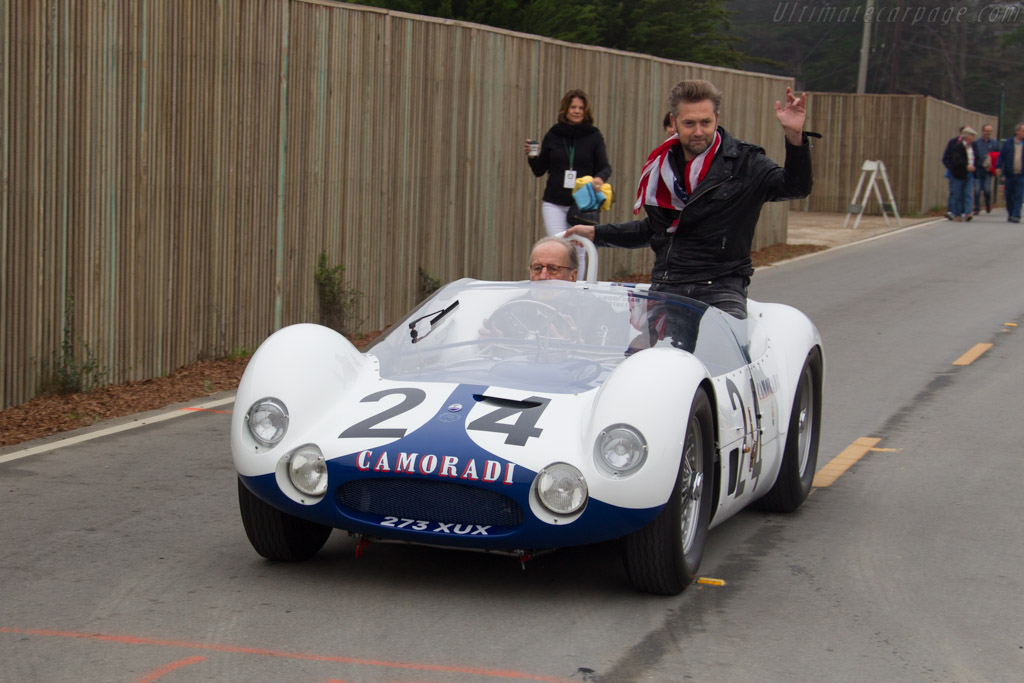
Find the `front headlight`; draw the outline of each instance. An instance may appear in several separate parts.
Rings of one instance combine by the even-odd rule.
[[[325,458],[317,446],[310,444],[301,447],[291,454],[288,465],[289,479],[296,488],[303,493],[312,496],[322,496],[327,489],[327,470]]]
[[[573,466],[563,463],[556,463],[544,468],[538,473],[535,483],[537,497],[546,508],[558,514],[567,515],[574,513],[581,509],[587,501],[588,493],[586,482],[581,472]]]
[[[256,401],[250,408],[246,416],[246,425],[252,437],[263,446],[272,447],[281,441],[287,432],[289,420],[287,409],[282,401],[275,398],[268,397]]]
[[[616,477],[625,476],[639,469],[646,461],[648,450],[646,442],[642,434],[634,428],[625,424],[615,424],[604,429],[597,437],[594,448],[596,464],[604,471]]]

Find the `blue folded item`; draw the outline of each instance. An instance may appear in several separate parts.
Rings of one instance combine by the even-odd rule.
[[[585,183],[573,191],[573,197],[579,211],[583,212],[598,211],[605,200],[605,195],[601,192],[595,190],[592,183]]]

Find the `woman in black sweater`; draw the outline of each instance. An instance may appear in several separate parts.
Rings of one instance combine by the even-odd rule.
[[[590,220],[576,212],[572,192],[577,177],[591,176],[596,190],[610,178],[611,171],[603,138],[599,130],[595,127],[588,97],[582,90],[574,89],[566,93],[561,102],[557,122],[545,135],[537,153],[531,156],[529,140],[524,147],[531,170],[538,177],[549,174],[543,196],[542,212],[547,235],[554,235],[568,229],[567,216],[573,208],[573,224],[581,222],[596,222],[596,215]]]

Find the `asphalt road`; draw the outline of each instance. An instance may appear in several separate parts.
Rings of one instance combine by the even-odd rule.
[[[38,442],[0,451],[0,680],[60,682],[293,681],[363,683],[471,683],[502,680],[622,683],[646,681],[1016,681],[1024,670],[1024,533],[1022,500],[1024,423],[1024,298],[1021,289],[1024,231],[999,213],[966,224],[936,223],[764,269],[755,276],[751,297],[794,304],[815,319],[826,344],[826,381],[819,484],[799,512],[783,516],[746,512],[713,530],[701,574],[725,585],[695,585],[673,599],[632,592],[611,545],[561,551],[520,566],[509,558],[376,543],[358,560],[351,540],[337,532],[316,559],[300,565],[268,563],[252,552],[238,518],[225,408],[162,411],[167,418],[38,453]],[[980,356],[953,364],[979,343]]]

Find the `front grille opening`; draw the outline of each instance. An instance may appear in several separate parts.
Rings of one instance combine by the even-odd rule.
[[[337,489],[336,497],[339,505],[357,512],[435,522],[473,524],[497,526],[517,526],[523,523],[522,509],[516,501],[498,492],[443,481],[394,479],[364,479],[345,483]]]

